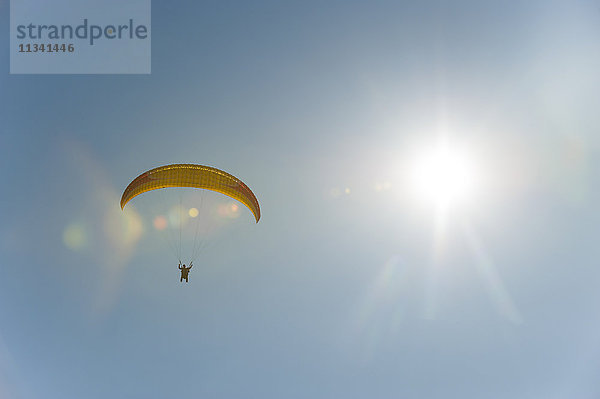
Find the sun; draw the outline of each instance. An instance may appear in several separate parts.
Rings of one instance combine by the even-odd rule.
[[[416,194],[420,200],[424,200],[439,206],[446,207],[470,200],[474,193],[475,168],[467,153],[462,149],[453,147],[446,143],[442,143],[421,153],[415,160],[413,164],[411,178]]]

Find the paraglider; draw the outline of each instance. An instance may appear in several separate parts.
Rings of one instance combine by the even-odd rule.
[[[187,187],[207,190],[221,193],[242,203],[251,211],[257,224],[261,217],[260,208],[257,198],[247,185],[235,176],[213,167],[194,164],[173,164],[159,167],[146,171],[134,179],[123,192],[120,203],[122,210],[125,205],[135,197],[143,193],[164,188],[174,188]],[[188,282],[189,271],[192,267],[192,259],[187,267],[179,260],[179,269],[181,273],[180,283],[184,280]],[[181,247],[181,233],[179,245]]]
[[[192,262],[190,262],[190,266],[188,267],[187,268],[185,264],[182,265],[181,262],[180,262],[178,267],[181,272],[180,282],[182,282],[185,278],[186,283],[188,282],[188,278],[189,272],[192,267]]]

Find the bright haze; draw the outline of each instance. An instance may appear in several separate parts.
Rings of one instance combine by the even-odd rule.
[[[142,76],[88,75],[9,75],[9,2],[0,0],[1,53],[0,101],[0,399],[121,398],[322,398],[591,399],[600,397],[600,288],[599,247],[600,8],[594,1],[562,0],[503,1],[241,2],[152,2],[152,75]],[[261,219],[258,224],[246,206],[217,193],[199,196],[192,190],[143,193],[120,210],[119,198],[131,180],[148,169],[174,163],[196,163],[222,169],[246,182],[260,201]],[[195,257],[188,282],[180,283],[179,255],[185,263]]]

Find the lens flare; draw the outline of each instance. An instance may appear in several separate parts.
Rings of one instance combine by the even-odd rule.
[[[379,182],[376,182],[374,186],[375,191],[379,192],[384,191],[390,190],[391,186],[391,182],[387,181],[383,181]]]
[[[72,249],[70,250],[78,251],[86,247],[88,241],[86,232],[82,225],[77,223],[72,223],[67,226],[63,232],[63,242],[67,248]]]
[[[341,189],[338,187],[334,187],[330,189],[330,193],[329,191],[331,197],[336,198],[340,196],[341,194]]]
[[[167,220],[164,216],[160,215],[158,216],[156,216],[153,221],[153,224],[156,230],[162,231],[163,230],[167,227]]]
[[[185,226],[188,219],[188,212],[185,212],[184,208],[178,205],[170,209],[168,215],[168,221],[171,228],[175,228],[179,229],[181,227]]]
[[[188,214],[190,217],[195,218],[199,215],[199,212],[197,208],[194,207],[189,209]]]
[[[233,219],[239,217],[240,214],[238,205],[234,203],[227,203],[225,204],[220,204],[217,209],[217,212],[220,217],[224,218]]]

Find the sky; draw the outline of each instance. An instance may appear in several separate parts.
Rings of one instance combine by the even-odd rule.
[[[0,181],[0,397],[9,399],[58,398],[507,398],[592,399],[600,397],[600,271],[598,267],[600,113],[600,7],[597,2],[576,0],[488,1],[356,1],[152,2],[152,72],[148,75],[9,75],[9,2],[0,0]],[[189,283],[180,283],[176,257],[153,220],[161,204],[154,192],[141,195],[121,211],[118,200],[128,183],[145,170],[171,163],[194,163],[222,168],[243,180],[259,198],[262,217],[257,225],[247,209],[224,196],[207,192],[200,211],[205,244],[191,271]],[[470,190],[454,201],[441,202],[445,178],[437,178],[427,199],[410,183],[416,159],[443,144],[454,149],[471,177]],[[183,205],[195,206],[196,193],[183,189]],[[182,245],[189,250],[191,237],[187,228]],[[162,201],[177,206],[170,192]]]

